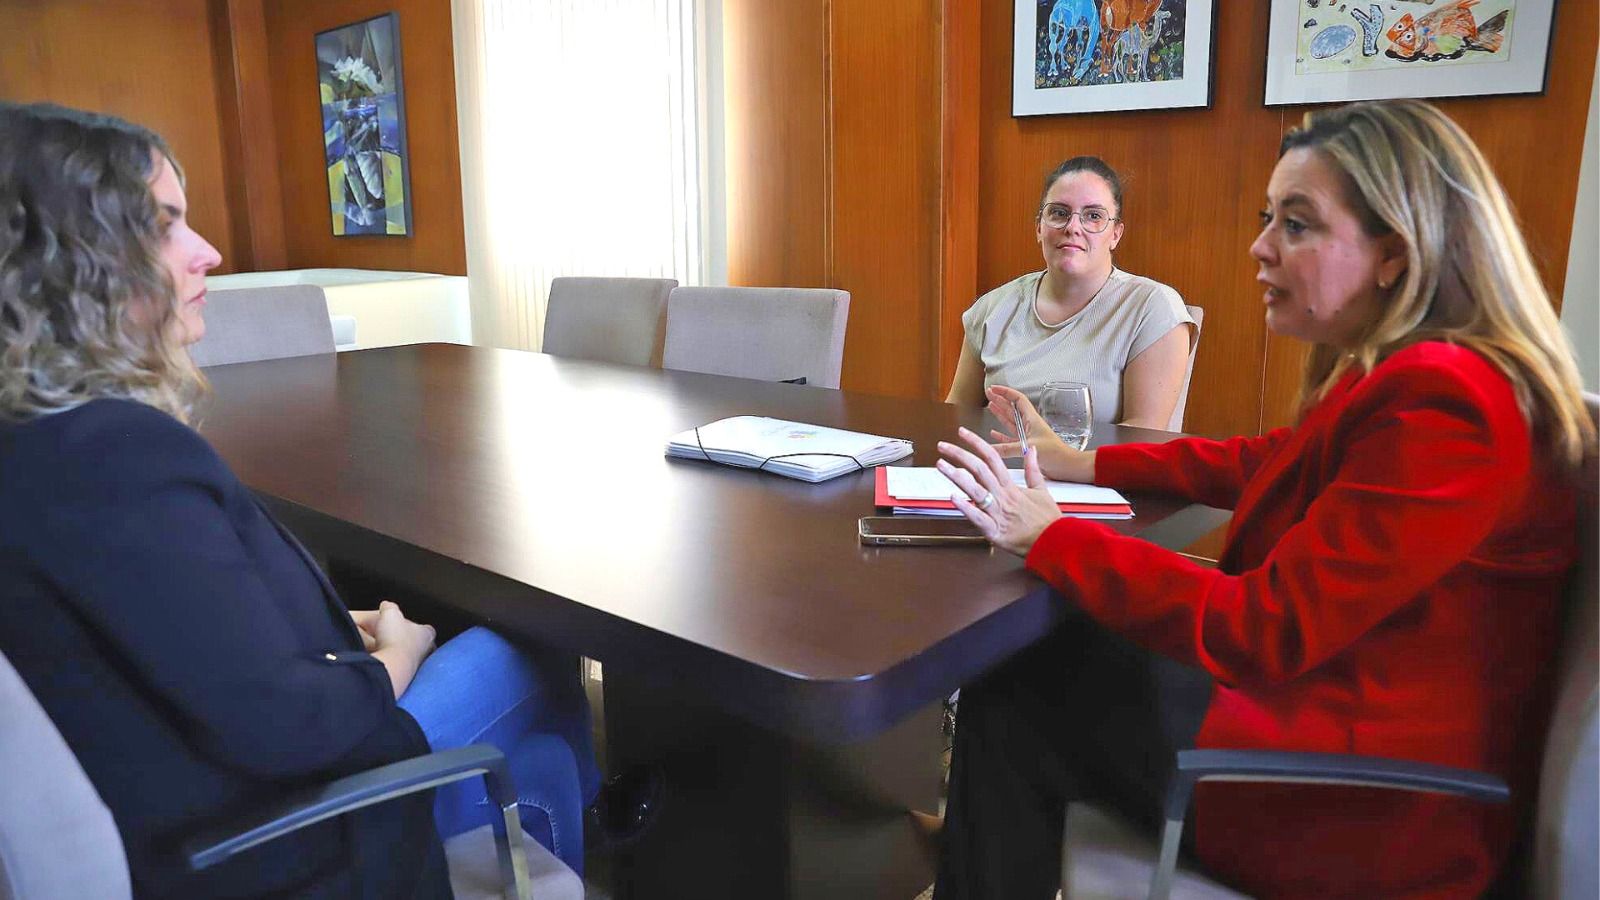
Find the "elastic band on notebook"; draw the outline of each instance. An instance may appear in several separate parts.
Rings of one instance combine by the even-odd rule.
[[[820,456],[850,459],[857,466],[856,471],[864,471],[868,468],[860,462],[857,458],[850,454],[823,452],[800,452],[796,453],[781,454],[765,458],[758,467],[753,467],[758,471],[763,471],[770,462],[774,460],[803,456]],[[706,460],[713,462],[718,462],[711,457],[702,442],[698,426],[694,430],[697,445]],[[732,451],[719,450],[719,452],[730,452]]]

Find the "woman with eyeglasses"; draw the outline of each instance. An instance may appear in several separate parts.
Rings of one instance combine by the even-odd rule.
[[[1176,291],[1162,283],[1115,268],[1112,254],[1123,236],[1121,179],[1115,171],[1099,157],[1079,156],[1061,163],[1046,179],[1034,227],[1045,265],[1044,271],[1026,274],[981,296],[963,316],[965,341],[947,399],[949,403],[984,404],[990,387],[1002,384],[1036,399],[1047,382],[1072,381],[1089,385],[1095,421],[1168,430],[1177,405],[1197,327]]]
[[[1408,99],[1317,110],[1283,139],[1253,245],[1267,329],[1311,344],[1297,424],[1258,436],[1114,446],[1086,452],[1040,442],[1025,451],[1026,488],[1013,485],[1002,461],[1018,444],[991,445],[969,431],[941,447],[940,469],[961,489],[955,504],[995,545],[1016,554],[1063,598],[1060,629],[962,690],[936,898],[1049,899],[1059,886],[1063,813],[1068,802],[1090,798],[1155,831],[1177,751],[1188,747],[1351,753],[1496,773],[1510,783],[1512,803],[1503,807],[1450,796],[1349,786],[1278,783],[1199,786],[1186,848],[1210,873],[1257,897],[1478,897],[1493,884],[1536,789],[1538,756],[1548,714],[1562,590],[1577,555],[1574,477],[1596,442],[1573,355],[1499,181],[1470,137],[1433,105]],[[1170,493],[1235,512],[1216,569],[1084,519],[1063,518],[1042,483],[1043,477]],[[1018,410],[1031,437],[1049,433],[1025,396],[996,387],[1003,422]]]

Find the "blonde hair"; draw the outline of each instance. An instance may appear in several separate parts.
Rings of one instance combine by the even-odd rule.
[[[1366,372],[1395,351],[1420,341],[1439,340],[1470,348],[1492,362],[1509,380],[1537,441],[1550,447],[1557,459],[1576,465],[1595,440],[1594,426],[1586,410],[1572,348],[1557,319],[1504,190],[1477,146],[1454,121],[1430,104],[1413,100],[1358,103],[1307,113],[1301,126],[1284,137],[1281,153],[1304,147],[1320,153],[1346,177],[1351,204],[1371,236],[1397,234],[1406,245],[1407,267],[1399,283],[1389,288],[1380,312],[1351,351],[1319,344],[1308,359],[1301,395],[1303,410],[1322,395],[1354,365]]]
[[[161,217],[149,183],[161,159],[173,159],[165,142],[152,132],[119,119],[46,104],[22,105],[0,103],[0,418],[16,421],[64,411],[101,397],[143,401],[189,423],[206,384],[178,340],[176,290],[161,258]]]

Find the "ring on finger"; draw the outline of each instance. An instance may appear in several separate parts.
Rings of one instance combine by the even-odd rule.
[[[981,510],[986,510],[993,505],[996,499],[994,493],[991,491],[986,493],[982,499],[977,504],[977,508]]]

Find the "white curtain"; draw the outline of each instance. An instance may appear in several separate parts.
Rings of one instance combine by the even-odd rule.
[[[702,283],[701,123],[697,112],[695,0],[453,0],[454,43],[468,269],[474,344],[524,349],[540,348],[550,279],[565,275],[671,277],[686,285]]]

